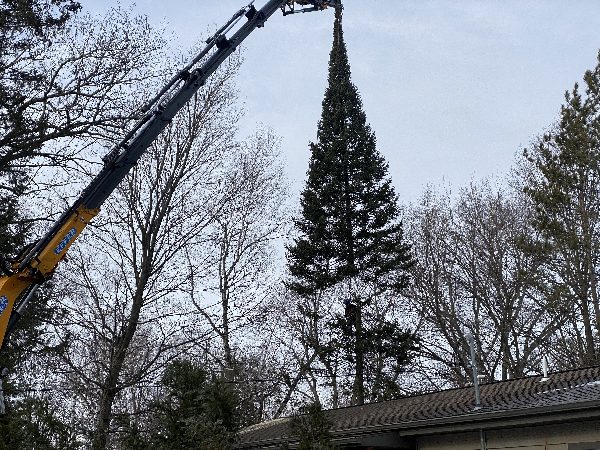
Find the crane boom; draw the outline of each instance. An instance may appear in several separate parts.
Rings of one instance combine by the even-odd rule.
[[[294,13],[320,10],[340,5],[341,0],[269,0],[259,11],[253,6],[254,1],[242,8],[206,42],[206,46],[187,66],[174,76],[142,110],[143,116],[119,143],[103,158],[104,166],[69,209],[65,211],[42,238],[11,261],[0,264],[0,345],[3,349],[7,337],[23,313],[38,287],[51,277],[71,246],[84,229],[99,212],[102,205],[137,162],[142,155],[178,112],[227,58],[255,29],[263,27],[266,21],[280,8],[285,16]],[[244,16],[248,20],[228,39],[227,34]]]

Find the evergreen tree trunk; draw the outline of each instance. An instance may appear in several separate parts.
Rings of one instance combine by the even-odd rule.
[[[353,405],[364,405],[364,352],[362,318],[362,305],[359,298],[356,307],[355,338],[355,377],[353,387]],[[350,197],[351,192],[348,156],[347,149],[344,149],[343,171],[344,177],[345,224],[346,238],[347,258],[346,265],[350,276],[354,276],[356,270],[354,250],[355,249],[354,234],[354,229],[352,221],[352,213],[353,209]],[[336,20],[339,24],[336,37],[339,43],[342,39],[341,32],[341,8],[336,8]],[[355,297],[351,283],[350,293],[351,297]]]
[[[357,309],[356,328],[356,334],[355,347],[356,361],[355,365],[356,369],[355,379],[353,389],[353,404],[358,405],[363,405],[365,400],[364,385],[364,348],[365,346],[363,342],[362,309],[362,305],[358,305]]]

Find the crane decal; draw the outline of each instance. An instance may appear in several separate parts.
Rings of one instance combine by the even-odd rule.
[[[58,255],[64,250],[67,245],[73,238],[77,233],[77,232],[76,228],[71,228],[59,244],[54,250],[54,254]]]

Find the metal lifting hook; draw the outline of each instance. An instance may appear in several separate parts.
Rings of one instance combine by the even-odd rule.
[[[341,0],[288,0],[282,8],[284,16],[291,14],[303,13],[323,10],[329,7],[337,8],[342,6]],[[296,9],[296,4],[303,6],[309,6],[309,7],[298,9]]]

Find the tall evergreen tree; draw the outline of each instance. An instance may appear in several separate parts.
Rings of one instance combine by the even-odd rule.
[[[316,143],[311,143],[311,156],[306,185],[301,198],[302,216],[294,222],[299,235],[288,248],[288,265],[292,278],[288,284],[289,288],[301,296],[312,296],[331,288],[341,289],[346,303],[346,317],[337,323],[353,341],[353,354],[351,359],[356,373],[353,388],[353,403],[362,404],[365,398],[364,357],[370,350],[367,335],[380,334],[383,329],[395,329],[381,322],[375,325],[380,331],[367,330],[363,324],[363,308],[376,297],[386,292],[398,293],[406,287],[408,280],[406,271],[412,263],[410,248],[404,241],[396,195],[388,175],[388,165],[377,150],[375,136],[367,122],[358,90],[351,80],[349,62],[342,29],[342,8],[336,8],[333,46],[330,56],[328,84],[322,106],[322,115],[318,125],[318,138]],[[406,356],[406,347],[398,351]]]
[[[561,117],[554,129],[542,136],[537,143],[524,153],[532,169],[526,182],[525,191],[535,206],[533,225],[540,235],[530,250],[544,253],[551,276],[547,288],[549,301],[563,314],[568,313],[570,327],[565,327],[563,333],[567,338],[563,356],[557,358],[567,364],[598,364],[600,360],[600,292],[598,284],[598,270],[600,266],[600,53],[597,67],[584,75],[585,89],[582,93],[577,83],[572,91],[565,94],[565,103],[561,109]]]

